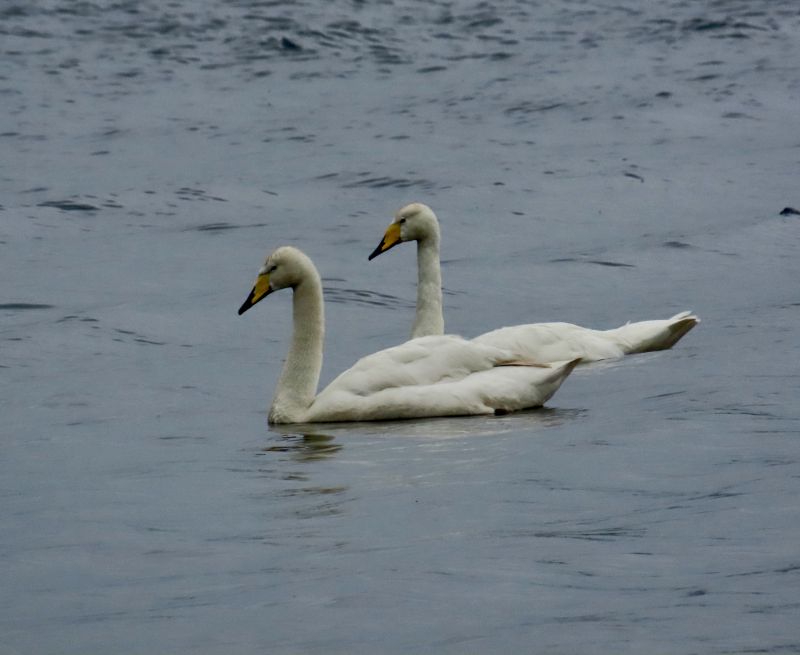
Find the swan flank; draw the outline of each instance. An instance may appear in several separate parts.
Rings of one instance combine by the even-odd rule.
[[[322,286],[319,274],[311,260],[298,249],[284,245],[271,253],[258,274],[254,287],[238,311],[240,315],[274,291],[285,288],[293,289],[293,333],[290,349],[279,379],[269,414],[269,423],[296,423],[380,420],[501,413],[540,406],[551,397],[578,363],[578,359],[547,365],[535,364],[497,347],[452,336],[427,336],[366,356],[336,378],[320,393],[316,394],[323,359],[324,315]]]
[[[536,323],[500,328],[475,337],[471,342],[510,350],[517,357],[530,361],[551,362],[581,358],[582,363],[620,357],[624,355],[666,349],[671,347],[700,321],[687,310],[667,319],[653,320],[630,323],[608,330],[597,330],[566,323]],[[378,246],[369,256],[369,261],[402,242],[417,241],[418,282],[416,314],[411,337],[442,334],[444,330],[439,249],[440,235],[438,220],[430,207],[420,203],[412,203],[399,210]]]

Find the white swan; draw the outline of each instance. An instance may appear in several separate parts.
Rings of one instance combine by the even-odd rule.
[[[624,355],[670,348],[700,320],[689,312],[682,312],[670,318],[629,323],[611,330],[597,330],[566,323],[536,323],[500,328],[476,337],[473,342],[509,350],[519,357],[529,361],[550,362],[568,360],[578,357],[584,362],[620,357]],[[420,203],[412,203],[399,210],[376,249],[369,256],[369,261],[400,243],[410,241],[417,241],[418,277],[417,305],[412,337],[441,334],[444,330],[439,250],[440,234],[438,220],[430,207]]]
[[[270,423],[295,423],[374,420],[500,413],[539,406],[552,396],[579,360],[544,366],[520,361],[507,351],[454,336],[431,336],[413,340],[365,357],[335,379],[316,396],[323,355],[324,313],[321,279],[312,261],[296,248],[285,246],[273,251],[260,270],[253,289],[238,311],[240,315],[273,291],[287,287],[293,290],[293,335],[290,349],[277,385],[269,415]]]

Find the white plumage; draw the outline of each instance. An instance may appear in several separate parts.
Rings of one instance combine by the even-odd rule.
[[[476,337],[472,342],[502,348],[525,360],[543,362],[553,362],[580,358],[584,362],[620,357],[624,355],[670,348],[699,322],[698,318],[686,310],[669,318],[630,323],[608,330],[596,330],[568,323],[536,323],[499,328]],[[380,243],[370,256],[370,260],[401,242],[417,241],[418,277],[417,305],[412,337],[441,334],[444,330],[439,249],[440,235],[438,220],[430,207],[420,203],[412,203],[399,210]]]
[[[278,382],[269,415],[271,423],[292,423],[381,420],[496,413],[540,406],[552,396],[577,363],[577,359],[544,366],[521,360],[512,353],[488,343],[469,341],[456,336],[437,335],[419,338],[365,357],[335,379],[316,396],[316,391],[322,364],[324,317],[322,286],[318,272],[309,258],[296,248],[285,246],[274,251],[267,259],[250,294],[239,310],[240,315],[275,290],[290,287],[293,291],[293,331],[291,347]]]

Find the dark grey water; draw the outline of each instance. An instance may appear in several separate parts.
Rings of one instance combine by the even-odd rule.
[[[800,333],[800,218],[783,208],[800,208],[800,11],[790,3],[762,1],[532,2],[49,2],[0,7],[0,444],[0,654],[22,653],[704,653],[799,653]],[[502,324],[561,319],[601,327],[693,309],[704,321],[673,350],[584,368],[570,378],[545,410],[502,417],[270,430],[264,416],[290,336],[289,294],[277,294],[241,319],[235,315],[265,254],[280,243],[299,245],[317,262],[326,283],[328,330],[324,383],[361,355],[404,341],[411,327],[416,270],[410,245],[366,263],[394,210],[413,199],[431,204],[441,220],[448,329],[470,336]]]

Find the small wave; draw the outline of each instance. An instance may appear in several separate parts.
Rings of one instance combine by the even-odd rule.
[[[508,108],[504,111],[507,115],[520,114],[530,114],[550,111],[564,107],[565,103],[561,102],[542,103],[528,102],[524,102]]]
[[[160,346],[162,345],[166,345],[166,342],[156,341],[151,339],[147,339],[143,337],[137,337],[133,339],[135,342],[144,344],[149,345],[156,345]]]
[[[625,176],[639,181],[644,184],[645,178],[637,174],[629,172],[625,172],[624,175]]]
[[[56,200],[52,201],[45,201],[37,204],[40,207],[50,207],[60,209],[64,211],[95,211],[99,210],[99,207],[86,203],[69,200]]]
[[[14,311],[29,310],[33,310],[50,309],[55,307],[54,305],[39,303],[4,303],[0,305],[0,310]]]
[[[574,257],[562,257],[549,260],[549,263],[583,263],[611,267],[631,268],[635,268],[635,265],[626,263],[607,260],[593,260]]]
[[[386,307],[391,308],[413,308],[414,304],[410,302],[391,295],[367,290],[329,287],[324,287],[324,293],[326,302],[346,304],[357,304]]]
[[[357,188],[361,187],[376,188],[384,188],[388,187],[401,188],[407,188],[416,187],[424,189],[431,189],[435,187],[434,183],[425,179],[397,178],[385,176],[380,176],[376,177],[370,177],[342,184],[342,188]]]
[[[241,224],[234,224],[222,221],[220,222],[216,222],[203,224],[186,228],[185,231],[194,231],[212,233],[218,233],[231,230],[255,228],[265,227],[267,223]]]
[[[196,231],[205,232],[216,232],[228,230],[236,229],[240,227],[229,223],[223,222],[218,222],[216,223],[211,223],[205,224],[191,228],[189,228]]]
[[[100,321],[94,318],[88,317],[83,317],[76,315],[67,315],[56,321],[56,323],[63,323],[75,320],[82,322],[93,323],[97,323]]]
[[[642,528],[636,528],[624,526],[614,526],[588,529],[572,528],[545,530],[523,530],[504,533],[500,536],[566,539],[589,541],[610,541],[622,538],[643,538],[647,532]]]
[[[611,267],[617,267],[634,268],[636,265],[625,263],[606,260],[584,260],[588,263],[602,266]]]
[[[177,190],[176,195],[182,200],[212,201],[221,202],[227,202],[227,199],[217,196],[209,195],[205,190],[187,187],[183,187]]]

